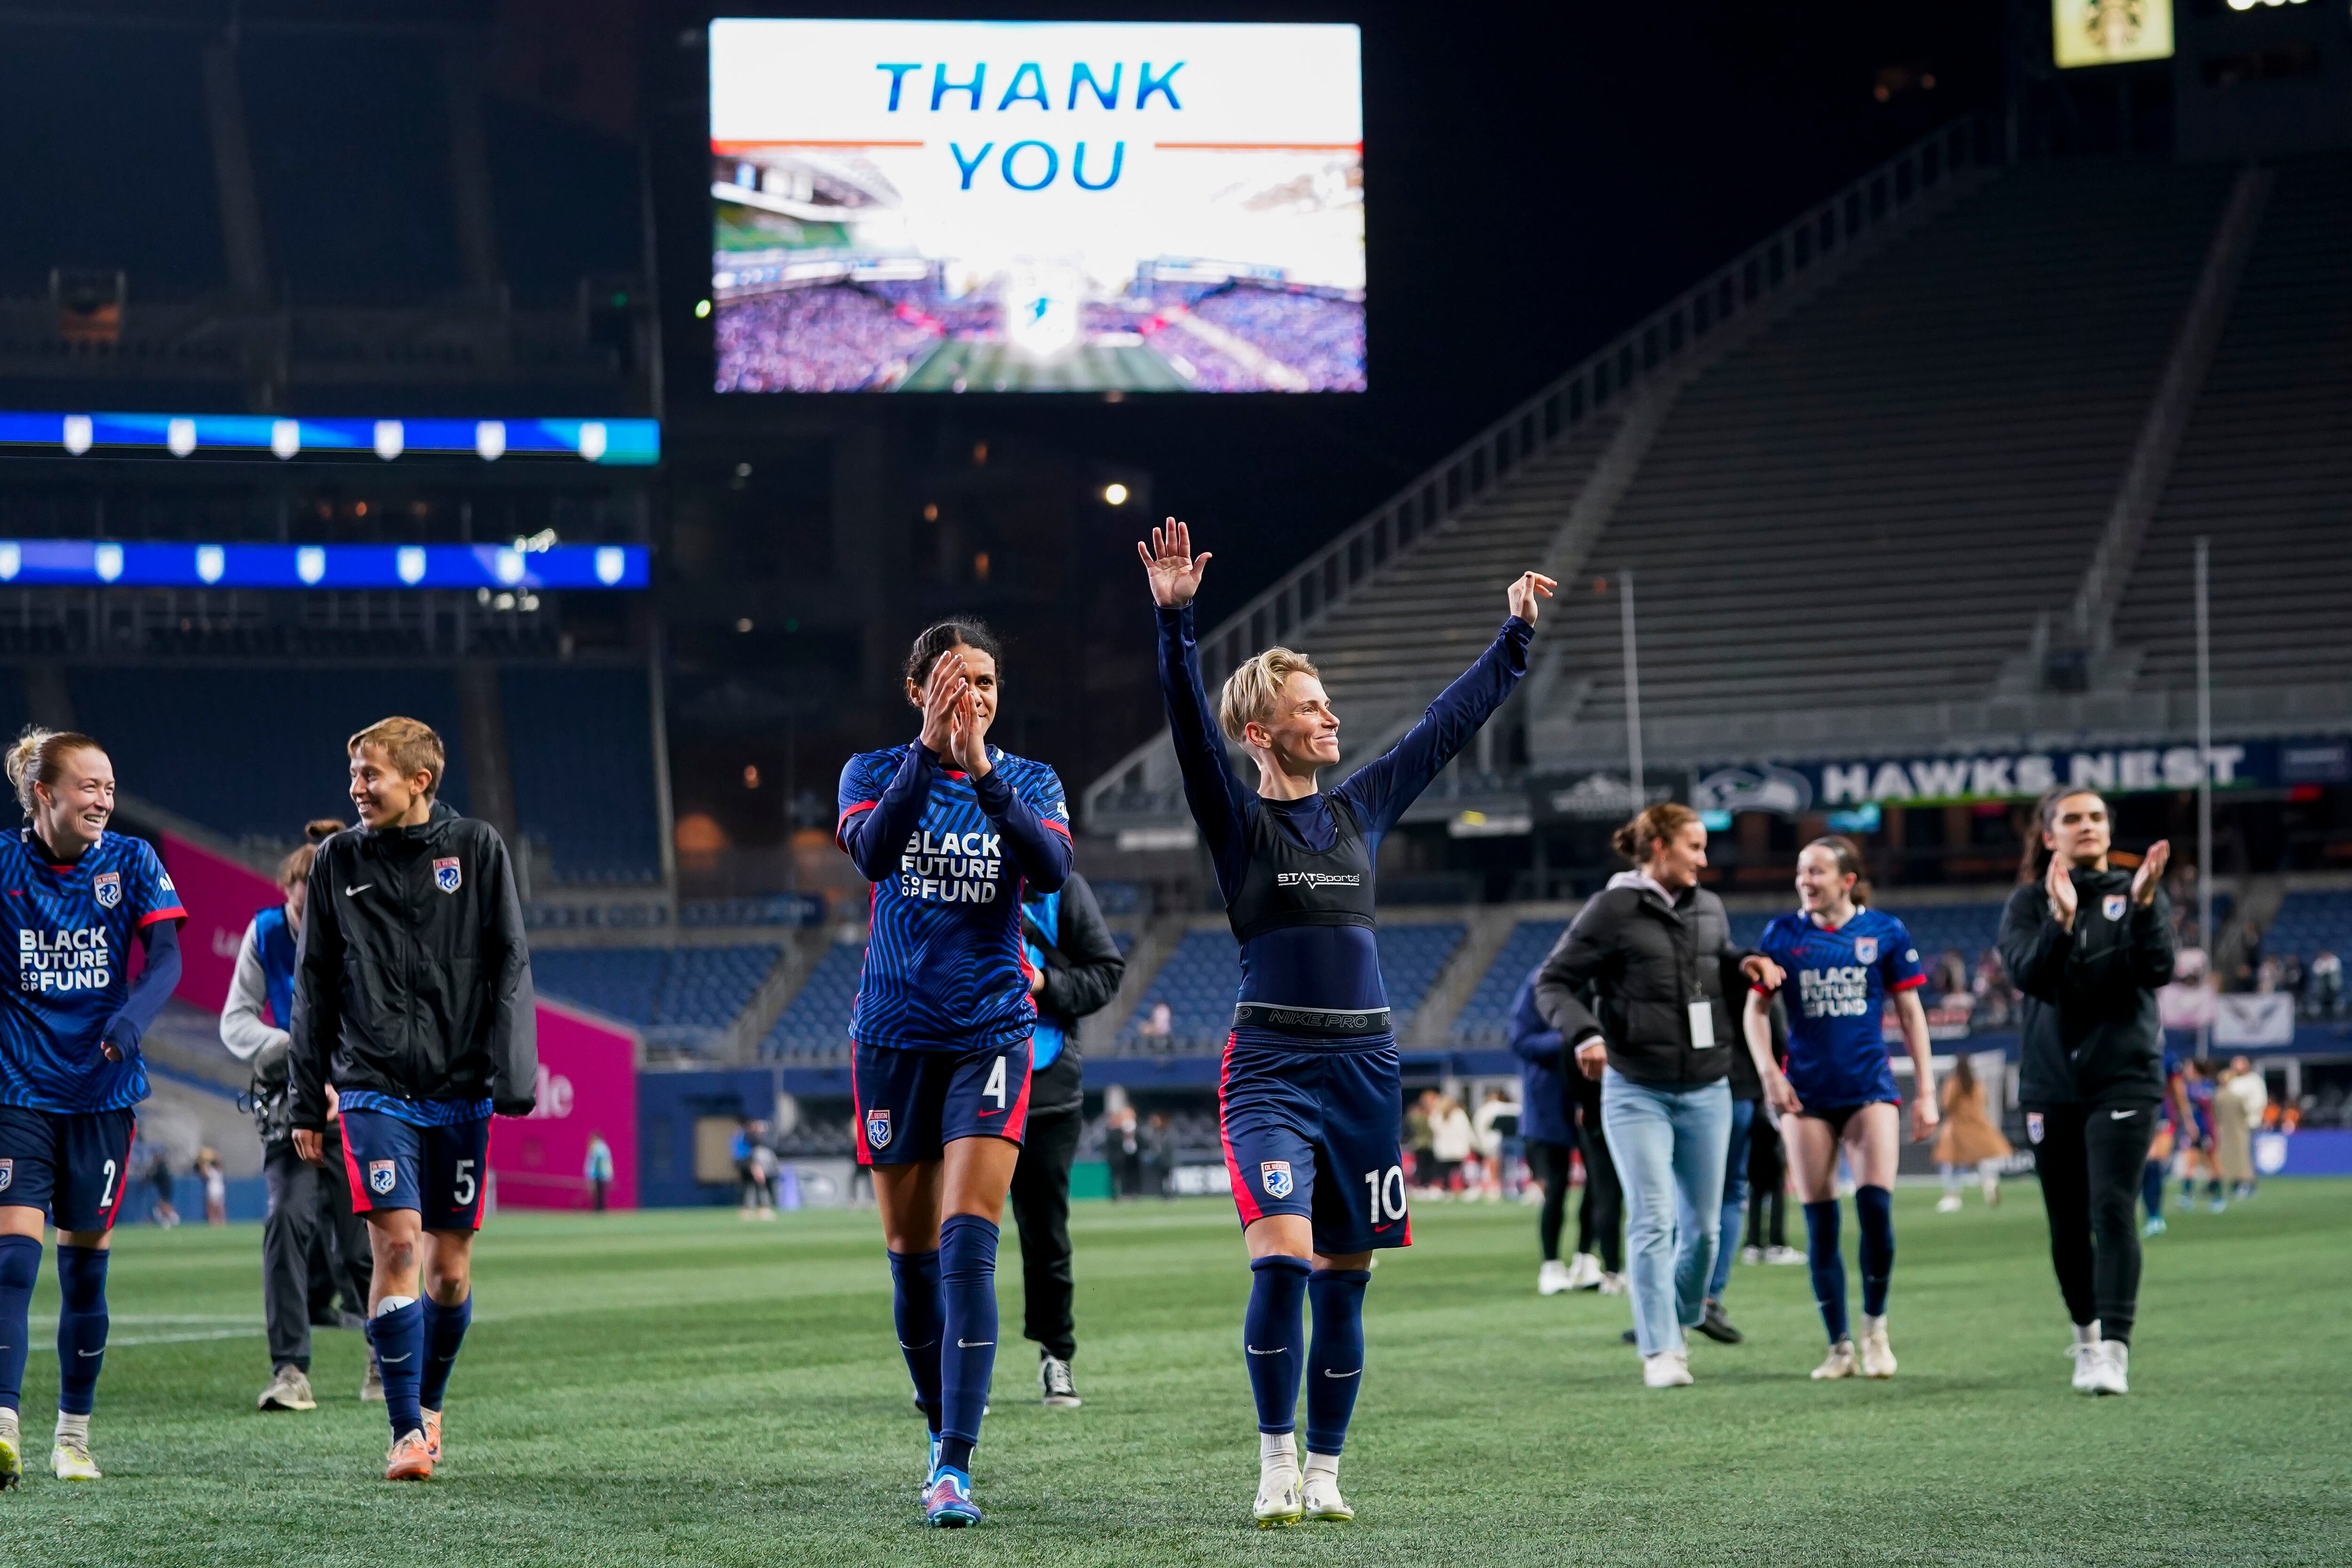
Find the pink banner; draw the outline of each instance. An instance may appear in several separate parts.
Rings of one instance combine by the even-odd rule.
[[[586,1167],[591,1135],[600,1133],[611,1150],[613,1173],[606,1202],[616,1209],[637,1205],[637,1170],[635,1040],[627,1031],[542,998],[537,1010],[540,1066],[536,1109],[529,1118],[494,1120],[488,1157],[499,1205],[517,1208],[583,1210],[593,1205]]]
[[[530,1118],[493,1121],[489,1156],[499,1204],[517,1208],[586,1209],[593,1204],[586,1163],[591,1133],[601,1133],[612,1152],[613,1174],[606,1199],[613,1208],[635,1208],[637,1202],[635,1041],[626,1031],[542,998],[537,1007],[539,1055],[538,1108]],[[257,911],[283,900],[270,879],[175,835],[162,838],[165,865],[191,917],[183,933],[184,971],[176,999],[215,1014],[225,1005],[245,931]]]

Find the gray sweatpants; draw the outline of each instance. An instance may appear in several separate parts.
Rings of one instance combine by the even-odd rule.
[[[326,1165],[314,1167],[299,1160],[289,1141],[272,1142],[266,1148],[264,1172],[269,1203],[263,1233],[265,1318],[273,1369],[289,1364],[309,1371],[312,1319],[341,1308],[363,1313],[373,1265],[364,1221],[352,1211],[339,1133],[331,1127],[326,1134]]]

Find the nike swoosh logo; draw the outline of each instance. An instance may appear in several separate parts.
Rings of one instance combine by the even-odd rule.
[[[1360,1375],[1360,1368],[1346,1373],[1336,1373],[1327,1368],[1323,1370],[1323,1375],[1328,1378],[1341,1379]]]
[[[80,1350],[77,1352],[80,1357],[87,1358],[100,1356],[104,1353],[104,1348],[95,1351]]]
[[[2137,1114],[2136,1110],[2111,1110],[2110,1115],[2112,1120],[2117,1121],[2128,1119]]]
[[[931,1342],[927,1342],[918,1345],[911,1345],[904,1342],[899,1342],[901,1350],[922,1350],[935,1345],[939,1342],[936,1339]]]
[[[1003,1113],[1000,1110],[984,1110],[978,1113],[980,1118],[983,1119]]]
[[[1279,1347],[1270,1350],[1259,1350],[1255,1347],[1244,1346],[1247,1353],[1254,1355],[1269,1355],[1286,1352],[1289,1347]]]
[[[370,883],[352,887],[347,886],[344,890],[345,897],[353,897],[373,888],[373,884]]]
[[[396,1358],[379,1357],[379,1363],[384,1365],[401,1364],[411,1359],[414,1352],[410,1354]]]
[[[959,1338],[957,1344],[959,1349],[982,1348],[987,1348],[994,1345],[996,1342],[968,1342]]]

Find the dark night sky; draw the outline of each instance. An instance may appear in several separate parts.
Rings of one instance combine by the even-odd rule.
[[[1416,3],[1285,7],[979,5],[963,13],[979,16],[1354,21],[1364,32],[1371,392],[1359,396],[1130,399],[1117,407],[1047,397],[999,399],[970,416],[1152,470],[1159,505],[1225,537],[1247,524],[1251,547],[1225,552],[1222,598],[1233,604],[1388,495],[1446,450],[1708,269],[1937,122],[1997,102],[2000,86],[2000,0],[1925,5],[1839,0],[1767,8],[1748,0],[1641,0],[1641,4],[1438,5]],[[884,5],[812,7],[827,15],[904,16],[916,6]],[[699,258],[700,231],[668,247]]]

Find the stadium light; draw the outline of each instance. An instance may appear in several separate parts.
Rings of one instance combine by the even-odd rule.
[[[1129,498],[1130,491],[1123,483],[1113,482],[1106,486],[1102,493],[1104,501],[1114,507],[1123,505]]]

